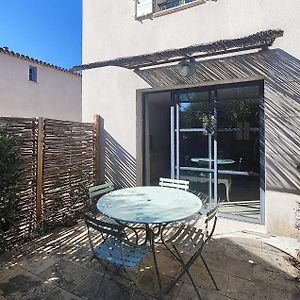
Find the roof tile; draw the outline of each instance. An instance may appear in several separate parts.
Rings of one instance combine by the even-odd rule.
[[[36,63],[40,65],[54,69],[60,71],[74,75],[78,76],[82,76],[81,75],[75,72],[65,68],[59,67],[59,66],[48,63],[41,60],[36,59],[27,55],[21,54],[17,52],[15,52],[11,50],[7,47],[0,47],[0,53],[15,57],[21,59],[31,62]]]

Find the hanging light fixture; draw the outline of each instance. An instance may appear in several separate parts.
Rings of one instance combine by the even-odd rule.
[[[195,70],[195,60],[191,59],[183,59],[185,60],[181,60],[176,67],[177,72],[181,75],[185,77],[188,77],[194,74]]]

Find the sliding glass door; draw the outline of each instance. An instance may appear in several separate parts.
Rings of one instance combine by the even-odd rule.
[[[210,207],[212,204],[217,202],[217,179],[218,175],[217,168],[217,164],[213,163],[217,160],[216,122],[217,118],[215,91],[193,91],[177,92],[173,94],[173,104],[171,110],[171,177],[190,181],[190,190],[199,195],[204,201],[205,206]]]
[[[219,201],[222,213],[260,220],[260,213],[263,203],[262,190],[264,189],[262,177],[262,159],[263,147],[261,138],[262,134],[261,126],[262,120],[262,106],[260,88],[258,84],[250,85],[236,85],[220,86],[203,89],[190,89],[173,92],[170,116],[171,156],[171,177],[190,181],[191,191],[205,199],[205,206],[210,206]]]

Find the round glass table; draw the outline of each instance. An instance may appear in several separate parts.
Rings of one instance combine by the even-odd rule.
[[[192,193],[172,188],[148,186],[136,187],[117,190],[104,195],[97,201],[97,208],[100,212],[109,217],[124,222],[150,224],[160,224],[183,220],[199,212],[202,206],[202,201],[197,196]]]
[[[202,202],[197,196],[192,193],[173,188],[146,186],[142,187],[136,187],[117,190],[104,195],[97,201],[97,208],[100,212],[109,217],[114,219],[119,222],[144,224],[146,231],[146,241],[148,240],[151,246],[160,293],[161,299],[163,298],[162,288],[155,250],[155,236],[160,235],[161,225],[165,225],[171,222],[183,220],[199,212],[202,206]],[[154,228],[151,228],[152,223],[159,230],[155,235]]]

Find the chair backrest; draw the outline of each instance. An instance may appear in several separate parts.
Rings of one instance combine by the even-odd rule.
[[[218,209],[219,209],[219,205],[217,205],[209,211],[207,213],[204,221],[205,223],[205,234],[208,240],[209,239],[210,239],[214,232],[216,226]],[[213,225],[210,225],[211,224]]]
[[[159,186],[163,187],[167,187],[179,189],[186,191],[190,190],[189,189],[189,181],[185,180],[172,179],[168,178],[160,178],[159,181]]]
[[[122,226],[118,224],[114,224],[102,221],[99,220],[92,216],[86,213],[85,218],[85,222],[88,228],[89,231],[91,228],[101,233],[104,238],[111,236],[121,239],[124,235],[123,226]]]
[[[197,196],[202,202],[202,206],[204,206],[204,205],[209,203],[209,195],[207,193],[199,192],[198,192]]]
[[[114,190],[114,187],[112,183],[107,183],[99,185],[89,188],[89,197],[92,198],[99,196]]]

